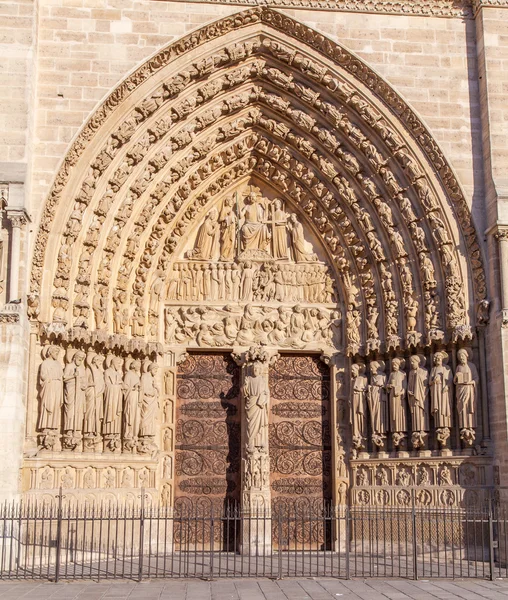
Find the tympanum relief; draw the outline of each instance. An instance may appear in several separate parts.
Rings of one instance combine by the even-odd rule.
[[[296,213],[290,212],[279,197],[269,201],[256,187],[242,195],[238,193],[225,197],[221,206],[212,208],[199,226],[191,247],[184,251],[185,258],[173,262],[165,290],[164,327],[164,340],[168,345],[180,344],[204,348],[261,345],[299,349],[318,349],[328,347],[341,348],[341,315],[338,307],[334,279],[330,267],[319,258]],[[155,308],[162,291],[157,286]]]

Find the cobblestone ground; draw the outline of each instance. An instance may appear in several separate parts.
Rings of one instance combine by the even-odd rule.
[[[485,581],[481,580],[438,580],[430,581],[384,580],[378,579],[341,581],[330,579],[295,579],[278,581],[264,580],[219,580],[211,582],[195,580],[161,580],[138,583],[121,581],[108,583],[53,583],[0,582],[0,599],[61,600],[330,600],[378,600],[382,599],[401,600],[408,599],[419,600],[430,599],[453,600],[508,600],[508,580]]]

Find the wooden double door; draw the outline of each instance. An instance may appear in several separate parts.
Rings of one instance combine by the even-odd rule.
[[[280,514],[286,526],[281,536],[280,526],[272,529],[273,544],[288,547],[308,542],[318,546],[325,544],[326,532],[320,532],[317,520],[314,527],[301,528],[295,524],[314,519],[331,504],[330,396],[328,368],[316,356],[287,354],[281,356],[270,369],[269,380],[271,398],[269,431],[272,509],[273,515]],[[195,353],[179,366],[177,378],[177,402],[175,464],[175,510],[177,514],[202,516],[230,514],[241,505],[241,442],[240,369],[228,353]],[[213,532],[214,544],[230,550],[235,549],[237,534],[230,531]],[[211,543],[211,534],[203,533],[201,543]]]

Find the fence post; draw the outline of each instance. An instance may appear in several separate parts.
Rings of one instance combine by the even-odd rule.
[[[492,502],[492,498],[489,494],[488,511],[488,517],[489,539],[489,560],[490,576],[490,580],[493,581],[494,579],[494,532],[493,517]]]
[[[144,509],[145,493],[145,489],[143,486],[141,489],[140,520],[139,545],[138,573],[138,581],[141,581],[143,576],[143,564],[144,542]]]
[[[62,487],[60,487],[58,497],[57,520],[56,545],[56,553],[55,576],[55,583],[58,583],[60,574],[61,541],[62,515],[62,502],[63,500]]]
[[[412,489],[412,522],[413,554],[413,579],[418,581],[418,575],[417,552],[417,536],[416,517],[416,513],[414,493],[414,489]]]
[[[348,581],[351,577],[350,576],[350,536],[351,538],[350,529],[350,507],[348,504],[345,508],[345,541],[346,547],[345,545],[346,568],[346,578]]]
[[[282,555],[281,551],[282,541],[282,528],[281,517],[281,513],[279,510],[278,515],[278,574],[277,579],[280,580],[282,579]],[[288,531],[289,529],[289,516],[288,518]]]

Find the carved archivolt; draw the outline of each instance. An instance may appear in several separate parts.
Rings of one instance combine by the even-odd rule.
[[[46,205],[35,247],[31,283],[30,312],[54,331],[73,329],[96,330],[150,340],[158,340],[158,303],[153,301],[190,234],[213,208],[219,210],[227,193],[244,182],[263,182],[280,195],[302,223],[320,237],[337,280],[340,305],[345,309],[347,348],[353,353],[425,344],[444,339],[470,338],[474,316],[467,281],[473,281],[476,302],[485,301],[485,280],[480,252],[468,207],[453,174],[431,136],[402,100],[360,61],[319,34],[270,9],[255,8],[217,22],[171,45],[144,65],[115,90],[82,131],[65,160]],[[202,58],[189,64],[177,58],[202,45]],[[247,41],[235,42],[236,32],[247,27],[253,30]],[[95,157],[82,168],[80,156],[89,145]],[[128,94],[130,108],[121,118],[122,103]],[[51,298],[40,295],[40,290],[52,288]],[[61,201],[71,208],[55,213]],[[461,234],[455,233],[454,221],[460,224]],[[270,26],[260,35],[260,23]],[[60,232],[50,240],[49,231]]]

